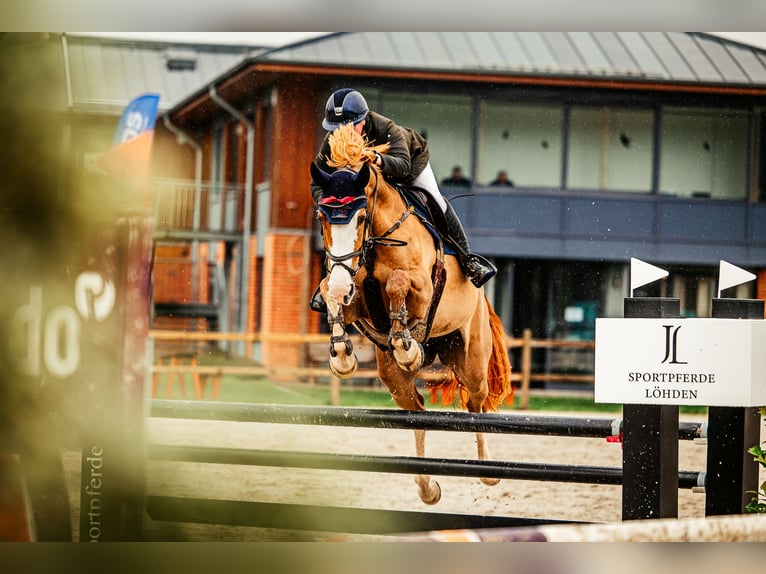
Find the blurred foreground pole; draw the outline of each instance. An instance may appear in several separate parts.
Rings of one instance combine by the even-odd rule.
[[[124,161],[117,162],[130,173],[130,180],[118,175],[85,175],[79,153],[87,142],[76,142],[83,132],[67,98],[60,34],[0,34],[0,265],[3,275],[0,290],[0,491],[0,540],[73,540],[79,530],[72,523],[72,490],[80,492],[80,540],[138,540],[143,508],[143,388],[146,369],[145,344],[149,322],[153,219],[144,188],[131,178],[142,173]],[[77,468],[64,467],[62,457],[82,452],[80,484],[73,489]]]

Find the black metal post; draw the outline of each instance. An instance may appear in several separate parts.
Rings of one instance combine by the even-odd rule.
[[[752,456],[747,453],[747,449],[758,444],[760,439],[760,415],[757,408],[733,407],[710,407],[708,411],[708,433],[705,516],[716,515],[740,514],[745,512],[745,507],[753,496],[752,491],[757,490],[759,468]],[[712,299],[712,318],[757,319],[764,319],[764,301],[757,299]]]
[[[622,516],[624,520],[663,518],[674,518],[678,516],[678,407],[670,405],[623,405],[623,493]],[[624,318],[680,318],[680,300],[675,298],[643,298],[625,298],[624,303]]]

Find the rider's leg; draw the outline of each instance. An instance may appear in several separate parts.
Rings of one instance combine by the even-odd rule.
[[[446,231],[451,244],[455,249],[462,270],[475,286],[480,287],[496,274],[497,269],[491,262],[479,255],[472,253],[462,223],[452,207],[439,190],[437,182],[429,163],[421,174],[411,184],[428,192],[441,208],[445,214],[447,225]]]
[[[452,245],[456,250],[459,263],[464,273],[476,287],[480,287],[496,274],[497,270],[495,266],[490,261],[479,255],[471,252],[464,229],[457,215],[449,203],[445,213],[447,224],[447,231]]]

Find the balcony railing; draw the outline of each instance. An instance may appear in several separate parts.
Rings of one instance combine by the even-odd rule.
[[[226,234],[235,234],[243,232],[244,185],[198,183],[188,180],[166,179],[156,179],[152,182],[155,201],[156,230],[163,232],[180,232]]]

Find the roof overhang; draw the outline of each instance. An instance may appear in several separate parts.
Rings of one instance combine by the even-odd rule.
[[[681,94],[699,94],[750,97],[766,97],[766,87],[746,85],[667,82],[649,78],[613,77],[596,78],[564,75],[502,73],[486,70],[435,70],[319,65],[312,63],[261,61],[256,59],[247,61],[212,83],[220,96],[235,104],[245,105],[251,96],[273,86],[286,76],[349,76],[363,78],[384,77],[388,79],[545,87],[552,88],[646,92],[659,92]],[[192,124],[203,119],[219,108],[211,99],[208,86],[192,95],[167,112],[173,121],[183,124]]]

